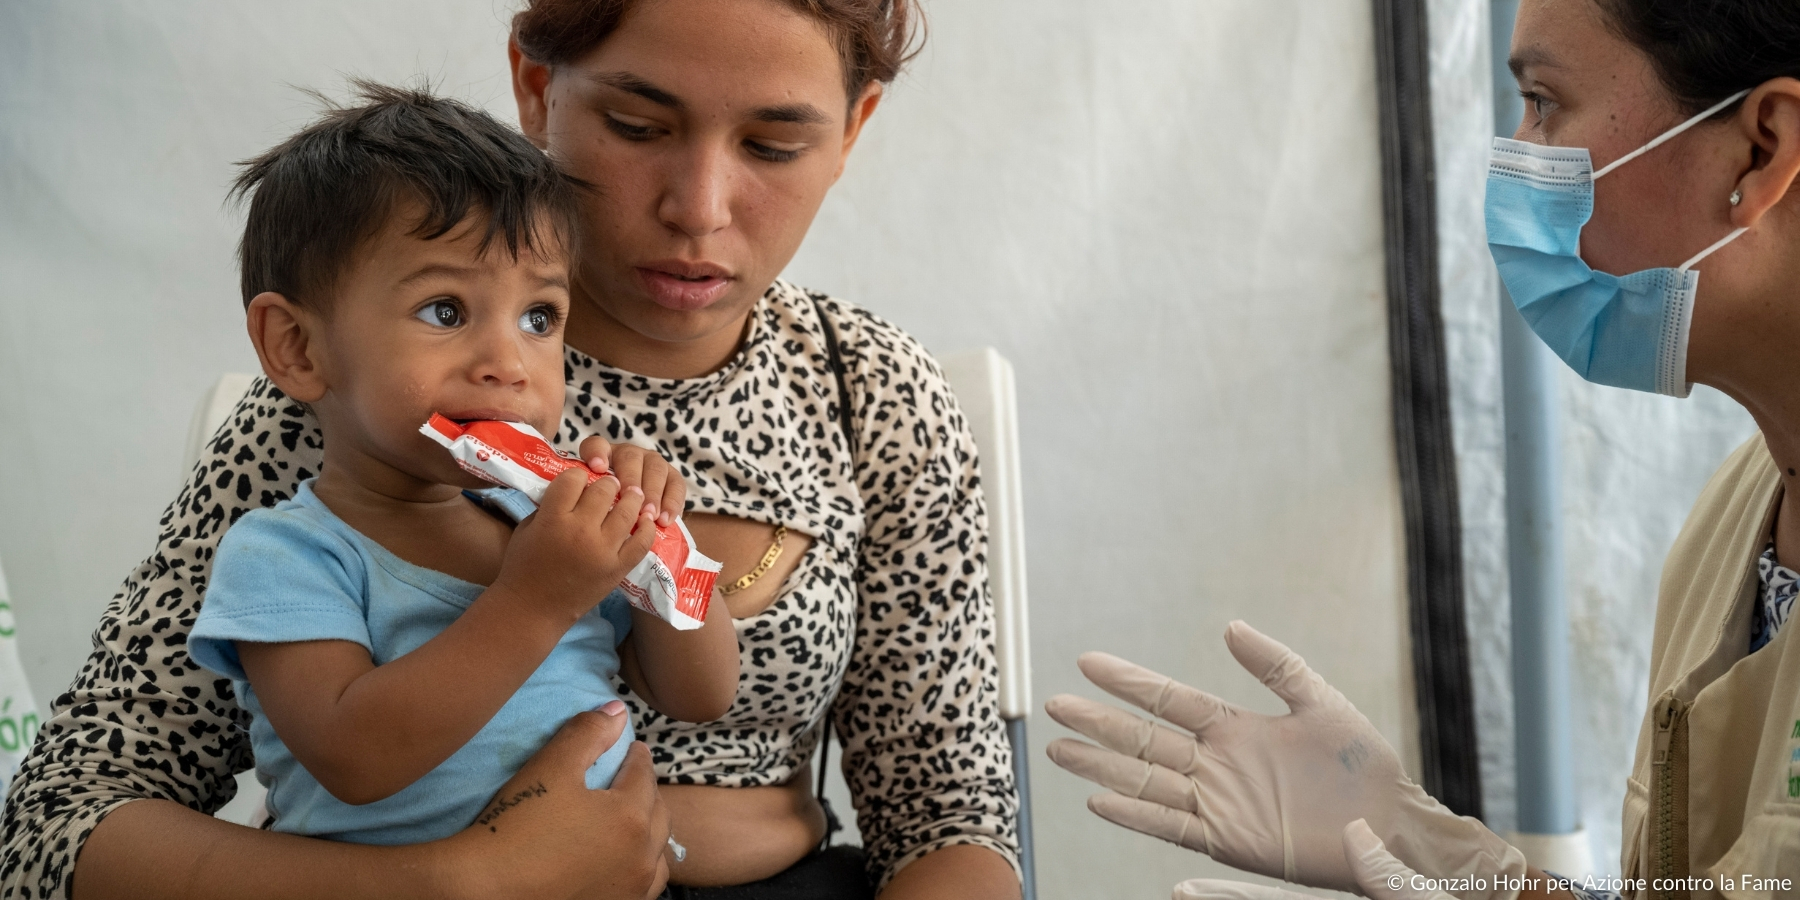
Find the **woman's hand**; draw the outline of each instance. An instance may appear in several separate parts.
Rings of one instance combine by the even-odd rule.
[[[646,747],[632,747],[610,790],[587,790],[584,772],[624,732],[625,716],[584,713],[569,721],[499,793],[479,822],[445,840],[410,846],[359,845],[252,829],[225,822],[167,800],[138,800],[121,805],[100,821],[77,856],[72,896],[81,900],[224,900],[253,896],[265,900],[527,900],[641,900],[659,893],[667,877],[666,842],[670,832]]]
[[[658,452],[630,444],[614,444],[597,435],[582,440],[579,455],[595,472],[610,471],[618,478],[622,487],[639,487],[647,499],[646,508],[659,525],[670,526],[684,512],[686,490],[684,481]]]
[[[439,843],[446,859],[459,870],[453,883],[459,897],[568,898],[572,900],[633,900],[658,896],[668,877],[668,816],[657,789],[648,749],[641,744],[631,747],[609,790],[588,790],[584,772],[621,735],[626,719],[622,703],[615,714],[583,713],[572,719],[504,786],[469,828]]]
[[[1229,865],[1308,886],[1358,891],[1357,876],[1345,854],[1342,833],[1348,823],[1363,818],[1396,856],[1430,876],[1524,874],[1524,857],[1474,819],[1457,817],[1406,777],[1393,749],[1360,712],[1289,649],[1238,621],[1226,631],[1226,644],[1240,664],[1289,704],[1287,716],[1263,716],[1107,654],[1086,653],[1079,663],[1085,675],[1103,689],[1187,730],[1177,731],[1098,703],[1067,695],[1054,696],[1045,706],[1053,719],[1098,741],[1105,749],[1069,739],[1054,741],[1047,750],[1055,763],[1116,792],[1090,797],[1089,808],[1111,821],[1209,855]]]

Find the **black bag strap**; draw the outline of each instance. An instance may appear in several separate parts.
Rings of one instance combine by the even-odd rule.
[[[856,486],[856,458],[858,450],[850,393],[847,386],[846,373],[836,329],[824,309],[822,300],[815,296],[812,300],[815,313],[820,324],[827,352],[828,364],[835,379],[837,390],[837,418],[845,439],[850,483]],[[821,843],[821,849],[830,845],[831,838],[842,826],[825,798],[825,789],[829,767],[829,748],[831,737],[831,726],[828,714],[820,744],[819,769],[815,794],[825,812],[827,821],[826,833]]]
[[[814,305],[822,330],[828,355],[828,362],[835,379],[838,395],[838,421],[845,438],[847,450],[850,456],[849,465],[852,484],[855,484],[855,458],[859,449],[855,431],[851,399],[846,380],[846,367],[843,361],[835,327],[825,313],[819,301],[815,300]]]

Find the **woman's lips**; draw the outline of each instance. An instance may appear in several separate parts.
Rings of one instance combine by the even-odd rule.
[[[635,271],[651,300],[662,307],[676,311],[693,311],[706,308],[721,298],[732,282],[729,272],[721,267],[709,263],[674,260],[664,260],[636,267]]]

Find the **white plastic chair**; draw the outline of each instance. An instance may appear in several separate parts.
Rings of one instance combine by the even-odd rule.
[[[1013,753],[1015,779],[1020,799],[1018,824],[1024,900],[1035,900],[1035,872],[1031,816],[1027,722],[1031,710],[1029,637],[1022,507],[1021,472],[1014,373],[1010,363],[993,348],[986,347],[939,356],[939,362],[965,416],[979,453],[989,529],[988,570],[996,621],[996,653],[999,672],[999,708]],[[836,810],[851,810],[849,791],[837,766],[826,774],[825,797]],[[854,821],[843,823],[850,836],[857,837]],[[841,759],[841,750],[830,755]]]
[[[225,422],[256,376],[243,373],[228,373],[223,375],[202,396],[191,419],[183,460],[182,475],[184,479],[199,460],[206,444]],[[237,796],[214,814],[220,819],[254,827],[260,826],[267,817],[265,806],[266,790],[256,778],[252,770],[237,774]]]
[[[1015,382],[1012,365],[993,347],[985,347],[944,356],[939,361],[970,427],[979,453],[989,529],[988,570],[996,621],[996,652],[999,671],[999,706],[1013,752],[1015,778],[1020,799],[1018,823],[1024,900],[1035,900],[1035,877],[1028,760],[1027,722],[1031,710],[1029,633],[1020,459]]]

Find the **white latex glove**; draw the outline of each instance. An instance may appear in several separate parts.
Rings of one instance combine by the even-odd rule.
[[[1047,751],[1059,766],[1117,792],[1091,796],[1088,808],[1110,821],[1208,855],[1231,866],[1301,884],[1354,892],[1360,887],[1344,851],[1342,832],[1348,823],[1362,818],[1393,854],[1426,875],[1439,878],[1473,875],[1524,875],[1524,856],[1473,818],[1457,817],[1406,777],[1393,749],[1360,712],[1286,647],[1237,620],[1226,629],[1226,644],[1239,663],[1286,702],[1290,713],[1274,717],[1257,714],[1113,656],[1092,652],[1079,658],[1080,669],[1097,686],[1187,730],[1178,731],[1099,703],[1065,694],[1051,698],[1045,708],[1054,720],[1099,742],[1101,748],[1068,738],[1052,742]],[[1458,893],[1465,900],[1488,900],[1493,890]]]
[[[1342,846],[1361,893],[1367,897],[1382,900],[1453,900],[1451,895],[1433,889],[1429,881],[1424,880],[1389,852],[1363,819],[1359,819],[1346,826],[1342,834]],[[1173,892],[1173,900],[1319,900],[1313,897],[1279,888],[1226,880],[1195,879],[1177,884]]]

